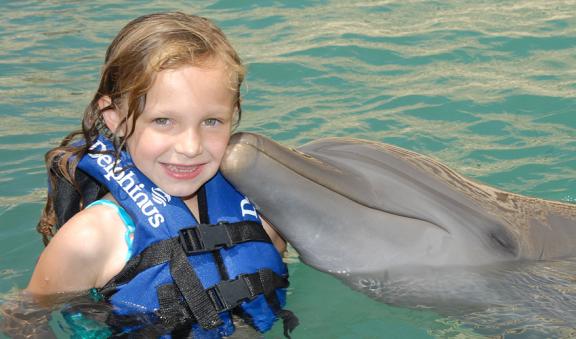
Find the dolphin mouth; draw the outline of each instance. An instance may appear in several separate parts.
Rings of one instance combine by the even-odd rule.
[[[350,178],[344,171],[326,162],[294,148],[283,146],[267,138],[247,132],[239,132],[232,136],[221,166],[222,171],[225,176],[236,168],[240,168],[243,172],[254,164],[258,157],[264,156],[280,164],[285,168],[306,179],[365,208],[400,217],[425,222],[450,235],[449,229],[432,221],[400,213],[385,210],[371,203],[367,200],[362,200],[348,194],[343,189],[338,187],[337,183],[345,177]],[[361,178],[355,175],[354,180],[358,181],[359,187],[370,186]],[[240,150],[243,146],[249,149]]]

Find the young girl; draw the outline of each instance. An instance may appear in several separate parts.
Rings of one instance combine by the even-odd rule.
[[[46,157],[51,185],[46,206],[38,226],[47,245],[39,259],[27,290],[38,297],[89,290],[97,291],[115,306],[116,319],[131,315],[144,316],[161,325],[162,334],[229,335],[234,331],[230,313],[238,314],[259,331],[268,331],[277,315],[289,321],[292,315],[281,308],[284,302],[287,273],[279,254],[284,248],[283,240],[265,223],[263,228],[253,207],[220,176],[218,169],[232,131],[240,119],[240,88],[245,71],[237,54],[221,31],[207,19],[181,13],[158,13],[137,18],[122,29],[107,50],[99,88],[84,114],[82,129],[67,136],[59,146],[48,152]],[[123,332],[137,328],[114,324],[115,330]]]

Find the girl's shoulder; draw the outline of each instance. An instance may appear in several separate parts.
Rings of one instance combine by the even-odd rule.
[[[39,259],[32,277],[28,290],[36,294],[48,294],[83,291],[95,287],[101,287],[123,268],[127,249],[124,239],[125,226],[123,222],[115,210],[105,205],[96,205],[79,212],[63,225],[47,245]]]
[[[123,235],[125,231],[124,222],[115,209],[108,205],[102,204],[98,204],[82,210],[72,217],[69,221],[65,223],[51,240],[47,247],[56,247],[61,257],[73,256],[81,260],[85,260],[92,263],[96,266],[105,263],[112,254],[118,251],[117,248],[123,244],[117,239],[123,239]],[[124,248],[119,249],[125,252]]]

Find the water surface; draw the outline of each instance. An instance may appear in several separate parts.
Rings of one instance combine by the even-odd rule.
[[[97,86],[98,74],[106,46],[127,20],[153,11],[181,10],[210,17],[222,27],[239,51],[249,70],[243,93],[245,114],[241,129],[261,133],[293,147],[321,137],[348,136],[390,143],[435,157],[469,177],[509,191],[549,199],[576,203],[576,4],[572,1],[539,0],[513,1],[488,0],[478,1],[240,1],[52,1],[0,1],[4,10],[0,16],[0,160],[0,296],[26,286],[35,261],[43,247],[35,228],[47,186],[42,155],[68,132],[78,127],[83,109]],[[335,279],[300,264],[293,253],[288,260],[292,278],[288,306],[302,318],[295,338],[361,338],[392,337],[415,338],[435,337],[504,336],[508,338],[569,337],[574,327],[545,312],[529,317],[511,307],[506,314],[482,313],[465,317],[443,317],[432,312],[391,307],[353,291]],[[539,265],[533,271],[540,278],[528,283],[529,288],[549,291],[539,295],[563,299],[575,314],[576,295],[572,261]],[[281,337],[278,325],[267,337]]]

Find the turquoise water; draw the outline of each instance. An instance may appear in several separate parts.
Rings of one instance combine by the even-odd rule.
[[[509,1],[301,1],[100,1],[92,3],[80,1],[0,1],[4,10],[0,16],[0,154],[0,296],[26,286],[36,259],[43,246],[35,229],[46,188],[42,155],[68,132],[78,127],[81,114],[97,84],[99,67],[107,45],[122,25],[136,16],[155,11],[180,10],[211,17],[225,30],[250,70],[243,92],[245,116],[240,129],[264,134],[293,147],[319,137],[348,136],[390,143],[435,157],[469,177],[509,191],[548,199],[576,202],[576,28],[576,2],[543,0]],[[482,315],[465,319],[439,316],[433,313],[391,307],[354,292],[335,279],[304,266],[293,255],[289,259],[292,279],[288,306],[302,318],[295,338],[463,337],[488,335],[524,338],[548,336],[569,336],[575,326],[561,325],[555,335],[543,335],[543,328],[554,328],[555,320],[536,316],[537,326],[524,319],[509,320],[503,325],[486,324]],[[576,290],[573,278],[567,277],[559,285],[575,306]],[[267,337],[281,337],[281,330],[277,327]]]

